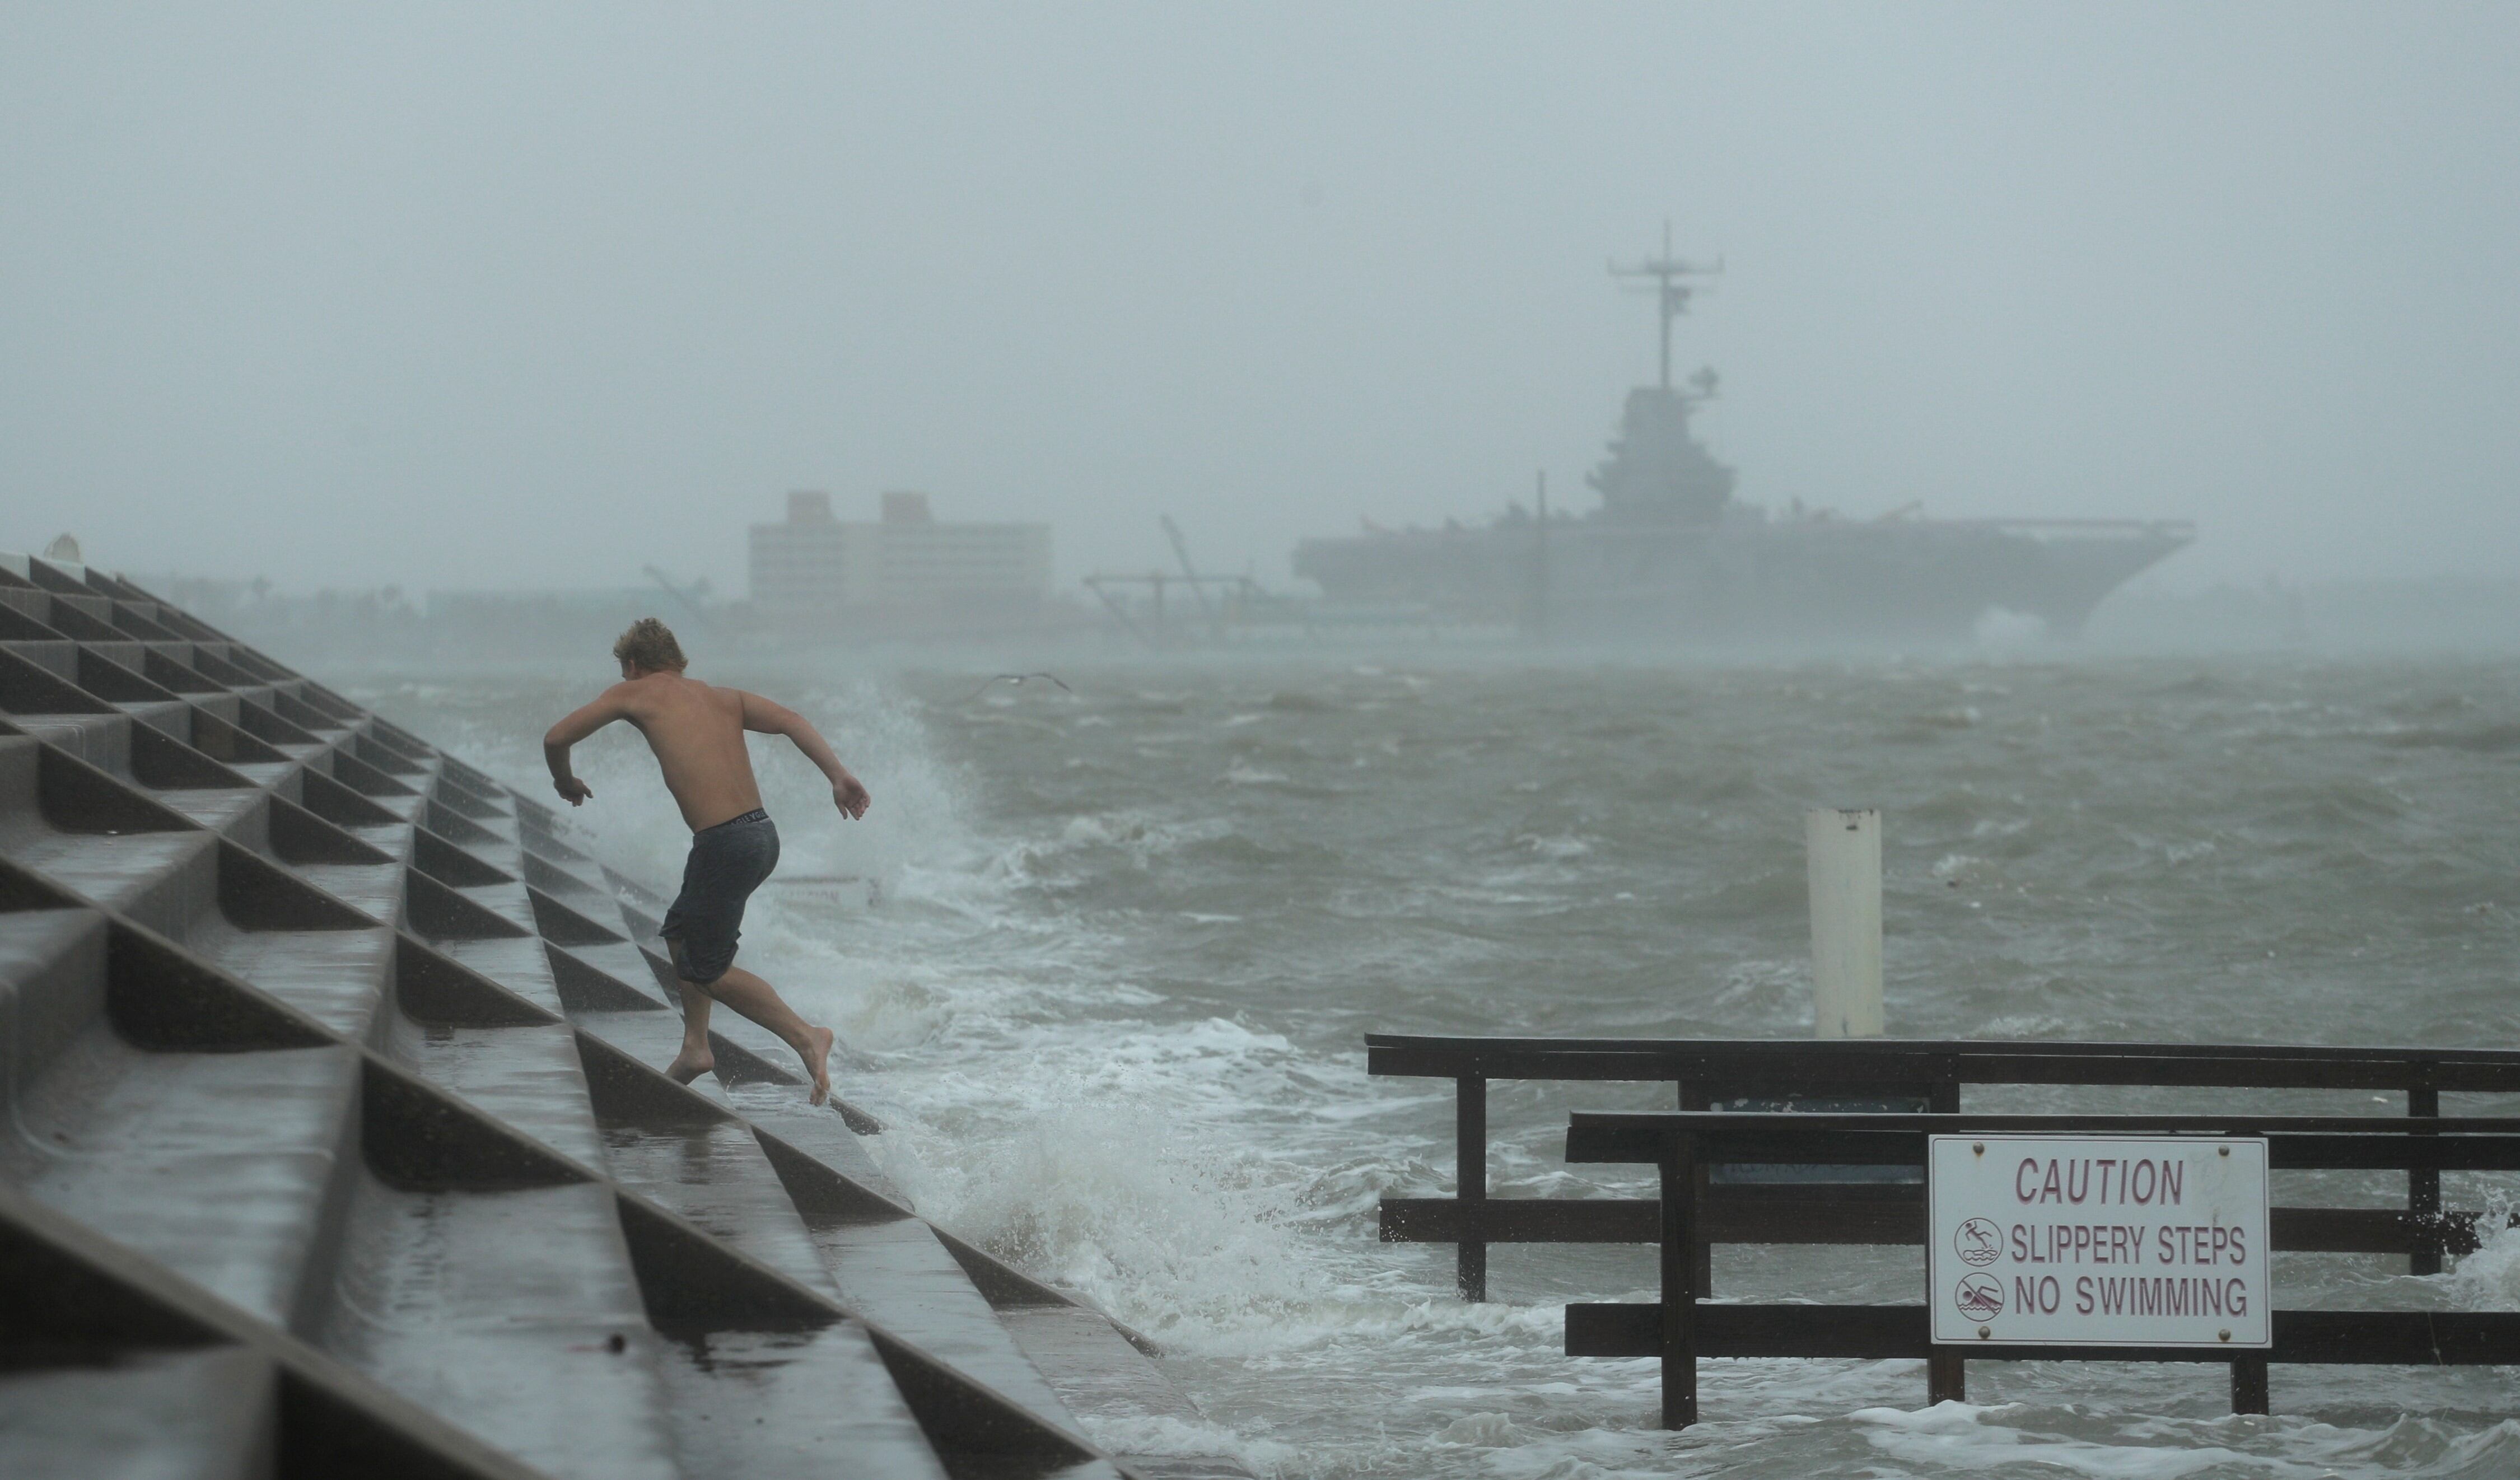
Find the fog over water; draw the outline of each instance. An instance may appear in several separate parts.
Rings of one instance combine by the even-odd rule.
[[[539,792],[543,729],[611,678],[603,649],[649,563],[744,594],[745,530],[802,488],[864,519],[881,489],[925,489],[940,518],[1050,522],[1061,594],[1091,569],[1170,563],[1157,516],[1178,518],[1201,563],[1286,588],[1298,538],[1496,516],[1545,470],[1568,509],[1654,353],[1652,311],[1603,272],[1660,245],[1727,268],[1680,326],[1676,370],[1723,377],[1693,425],[1751,504],[1879,514],[2195,519],[2198,540],[2102,605],[2078,645],[2004,619],[1940,644],[1708,652],[1427,632],[1153,653],[1083,630],[953,647],[754,643],[636,593],[683,629],[698,677],[761,689],[820,722],[877,800],[853,826],[792,753],[758,752],[788,874],[873,879],[871,907],[767,886],[747,922],[742,957],[843,1037],[842,1094],[883,1116],[877,1154],[925,1213],[1156,1336],[1207,1422],[1098,1436],[1131,1452],[1227,1455],[1275,1477],[2056,1476],[2196,1480],[2520,1474],[2510,1372],[2278,1368],[2272,1416],[2232,1417],[2222,1368],[1979,1364],[1967,1404],[1927,1409],[1918,1363],[1713,1363],[1702,1427],[1657,1431],[1653,1366],[1564,1357],[1566,1303],[1649,1298],[1644,1249],[1499,1248],[1490,1304],[1455,1300],[1447,1250],[1376,1242],[1376,1200],[1451,1188],[1451,1087],[1365,1076],[1368,1030],[1789,1037],[1811,1032],[1803,808],[1883,808],[1891,1034],[2514,1046],[2520,912],[2520,8],[2507,5],[1177,6],[53,6],[0,3],[0,551],[73,531],[106,569],[315,590],[611,592],[428,628],[371,601],[203,607],[205,615],[507,782]],[[2376,1257],[2279,1256],[2279,1305],[2520,1311],[2520,1240],[2504,1235],[2436,1278]],[[1499,1196],[1638,1195],[1625,1171],[1563,1162],[1567,1110],[1662,1104],[1646,1088],[1499,1086],[1491,1181]],[[580,748],[592,848],[663,885],[689,837],[626,727]],[[1727,1250],[1719,1294],[1916,1299],[1912,1250]],[[2401,1179],[2275,1182],[2357,1207],[2403,1201]],[[2451,1207],[2507,1207],[2515,1179],[2452,1175]],[[2404,1107],[2350,1094],[2286,1106],[2381,1115]],[[2520,1113],[2520,1101],[2452,1096],[2449,1111]]]
[[[829,487],[854,513],[885,486],[930,489],[944,516],[1052,520],[1062,576],[1163,559],[1155,515],[1180,517],[1206,562],[1278,578],[1298,536],[1494,514],[1544,467],[1571,492],[1654,355],[1647,307],[1613,292],[1601,264],[1651,248],[1668,217],[1681,251],[1730,266],[1682,330],[1681,369],[1716,365],[1726,389],[1700,426],[1752,503],[1945,514],[2196,517],[2205,537],[2168,572],[2188,581],[2499,573],[2520,539],[2519,284],[2520,14],[2503,5],[1603,7],[58,6],[0,7],[0,503],[21,546],[74,528],[109,567],[405,589],[632,585],[652,560],[742,589],[742,530],[791,487]]]

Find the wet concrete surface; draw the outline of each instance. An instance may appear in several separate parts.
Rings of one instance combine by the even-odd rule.
[[[318,888],[380,920],[392,920],[398,912],[403,882],[399,864],[375,865],[303,863],[292,866],[293,872]],[[379,845],[398,855],[400,850],[399,840],[390,840]]]
[[[477,1028],[419,1024],[395,1013],[381,1036],[380,1050],[505,1123],[575,1160],[591,1164],[603,1161],[603,1142],[590,1106],[571,1029],[567,1026]]]
[[[946,1471],[863,1331],[845,1326],[808,1332],[726,1331],[667,1343],[659,1351],[658,1368],[671,1400],[675,1446],[688,1473],[699,1475],[877,1474],[942,1477]]]
[[[723,1009],[712,1023],[721,1070],[684,1091],[655,1074],[680,1045],[679,996],[659,976],[661,896],[597,863],[557,815],[111,575],[0,553],[0,1070],[11,1122],[0,1148],[0,1473],[250,1473],[277,1452],[303,1472],[472,1476],[838,1473],[968,1477],[1126,1473],[1080,1434],[1077,1413],[1156,1412],[1169,1384],[1104,1319],[943,1237],[904,1206],[858,1141],[873,1119],[810,1106],[790,1050]]]
[[[284,1323],[315,1236],[356,1069],[356,1054],[342,1048],[251,1054],[169,1054],[134,1051],[99,1023],[77,1038],[19,1104],[8,1157],[11,1179],[34,1196],[265,1320]]]
[[[8,1054],[0,1060],[0,1087],[8,1088],[14,1119],[19,1090],[38,1079],[69,1037],[94,1018],[100,1007],[106,969],[107,920],[101,913],[77,909],[30,909],[0,913],[0,1023],[6,1024]]]
[[[99,904],[146,916],[148,897],[169,880],[184,862],[206,851],[211,845],[206,833],[159,832],[125,835],[92,835],[37,833],[22,841],[0,827],[0,854]]]
[[[649,1327],[608,1189],[592,1185],[474,1195],[398,1191],[364,1174],[358,1178],[342,1237],[342,1272],[318,1335],[323,1345],[423,1406],[449,1415],[503,1450],[557,1476],[675,1476],[653,1362],[661,1339]]]
[[[817,1282],[821,1272],[807,1229],[746,1125],[731,1118],[707,1124],[690,1124],[652,1129],[616,1123],[603,1127],[604,1164],[614,1180],[671,1209],[743,1252],[798,1280]]]
[[[69,1476],[183,1477],[249,1473],[248,1462],[261,1443],[259,1403],[267,1401],[268,1369],[248,1353],[228,1350],[200,1353],[140,1355],[105,1366],[54,1368],[0,1380],[0,1453],[8,1456],[14,1476]]]
[[[248,931],[213,917],[197,924],[185,941],[203,959],[276,996],[340,1033],[358,1037],[381,1002],[393,949],[393,932],[385,928],[334,931]]]
[[[876,1321],[921,1333],[922,1344],[991,1381],[1004,1392],[1055,1412],[1067,1412],[1067,1405],[1052,1388],[930,1228],[915,1217],[878,1222],[826,1225],[812,1230],[812,1246],[835,1293]],[[1110,1323],[1087,1312],[1087,1317],[1108,1331]]]

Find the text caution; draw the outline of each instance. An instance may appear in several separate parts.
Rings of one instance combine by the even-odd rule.
[[[2267,1148],[2264,1139],[1983,1136],[1929,1137],[1928,1298],[1935,1343],[2238,1348],[2269,1347]]]

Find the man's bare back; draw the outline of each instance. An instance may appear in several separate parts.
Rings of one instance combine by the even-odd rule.
[[[566,771],[565,754],[571,746],[615,720],[627,720],[645,736],[687,825],[697,831],[762,807],[744,738],[745,731],[786,736],[832,782],[834,805],[851,818],[863,817],[870,800],[865,787],[846,770],[811,724],[782,705],[743,691],[714,687],[670,670],[639,670],[624,662],[624,680],[557,724],[546,738],[547,759],[557,749],[554,773],[558,792],[578,806],[594,792]]]
[[[684,1046],[666,1072],[685,1084],[715,1066],[706,1025],[713,998],[777,1034],[797,1052],[812,1078],[812,1103],[821,1104],[829,1094],[827,1059],[834,1037],[829,1029],[805,1023],[765,980],[733,964],[746,898],[777,865],[778,834],[762,806],[744,737],[747,732],[787,736],[831,781],[833,803],[848,819],[865,815],[870,795],[810,723],[786,707],[742,691],[714,687],[684,676],[682,654],[670,632],[651,617],[634,626],[615,647],[623,680],[561,721],[546,735],[545,749],[557,792],[576,807],[595,793],[570,771],[570,747],[615,720],[627,720],[645,736],[695,840],[683,886],[662,926],[683,990],[686,1023]]]

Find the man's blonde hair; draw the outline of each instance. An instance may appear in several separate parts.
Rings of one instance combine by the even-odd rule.
[[[616,660],[644,671],[680,673],[687,667],[687,660],[672,631],[656,617],[643,617],[627,629],[616,642],[612,650]]]

